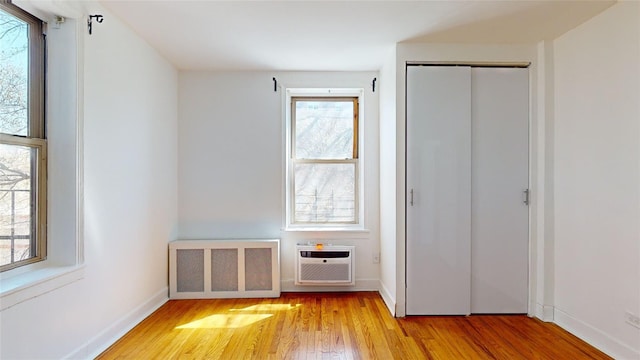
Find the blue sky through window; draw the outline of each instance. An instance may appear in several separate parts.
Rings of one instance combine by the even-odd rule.
[[[12,15],[0,10],[0,132],[24,136],[28,135],[28,83],[29,77],[28,24]]]

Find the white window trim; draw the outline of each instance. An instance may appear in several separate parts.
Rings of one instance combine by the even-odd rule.
[[[75,133],[69,136],[75,141],[75,173],[69,175],[69,179],[74,181],[75,203],[74,230],[73,239],[57,239],[48,235],[47,254],[57,253],[61,251],[52,251],[52,247],[57,247],[56,242],[72,240],[73,247],[62,245],[66,247],[62,256],[50,256],[44,261],[20,267],[0,273],[0,312],[30,299],[35,298],[82,279],[85,275],[84,256],[84,228],[83,167],[83,110],[82,103],[84,78],[82,70],[83,58],[83,31],[86,25],[82,21],[82,11],[73,12],[68,9],[61,9],[61,13],[80,18],[75,21],[75,50],[62,52],[75,54],[77,62],[73,77],[63,79],[72,83],[77,95],[71,98],[65,94],[59,96],[56,100],[69,101],[68,105],[76,107],[73,115],[75,123]],[[39,2],[24,0],[18,0],[13,2],[46,22],[55,23],[56,15],[49,8],[39,6]],[[57,68],[69,59],[51,57],[51,51],[47,48],[47,67],[50,71]],[[49,104],[54,93],[48,92],[46,100]],[[48,88],[54,86],[48,77]],[[50,212],[52,204],[48,201],[47,207]],[[53,193],[49,189],[48,198]],[[51,117],[47,108],[48,117]]]
[[[284,222],[283,230],[290,232],[296,231],[305,232],[347,232],[368,233],[365,227],[365,207],[364,203],[365,171],[365,141],[364,134],[365,122],[364,89],[360,88],[286,88],[284,93],[283,106],[285,110],[284,123],[285,134],[284,165],[284,191],[285,197],[284,202]],[[291,205],[292,197],[291,193],[293,172],[291,157],[292,143],[292,132],[291,109],[292,97],[357,97],[359,106],[358,117],[358,138],[359,144],[357,173],[358,185],[357,201],[358,205],[358,218],[355,224],[295,224],[291,222]]]

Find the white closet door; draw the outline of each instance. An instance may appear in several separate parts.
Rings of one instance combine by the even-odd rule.
[[[472,68],[472,181],[471,212],[472,223],[471,232],[471,313],[526,313],[528,292],[528,208],[523,202],[523,192],[528,186],[528,69],[516,68]]]
[[[471,135],[471,98],[470,93],[471,79],[469,67],[408,66],[407,71],[407,228],[406,263],[407,267],[406,312],[410,315],[465,315],[470,313],[470,267]]]

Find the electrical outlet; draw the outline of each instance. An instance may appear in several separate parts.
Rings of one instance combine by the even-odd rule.
[[[380,254],[379,252],[375,252],[374,254],[373,252],[373,259],[372,257],[373,263],[379,263],[380,261]]]
[[[625,321],[629,324],[635,327],[640,329],[640,317],[636,315],[635,315],[629,311],[626,311],[625,314]]]

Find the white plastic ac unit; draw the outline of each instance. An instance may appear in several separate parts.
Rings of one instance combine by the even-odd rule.
[[[355,279],[354,272],[355,266],[354,262],[355,246],[349,246],[327,245],[322,246],[310,245],[298,245],[296,248],[296,264],[295,285],[319,285],[328,286],[343,285],[350,286],[355,285]]]

